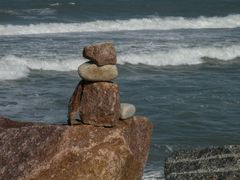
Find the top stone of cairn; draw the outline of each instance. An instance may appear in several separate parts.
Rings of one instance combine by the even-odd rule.
[[[98,65],[98,66],[109,65],[115,65],[117,60],[116,59],[116,51],[113,45],[113,43],[109,42],[104,42],[106,43],[101,43],[95,44],[88,46],[84,47],[83,54],[84,57],[92,61]]]

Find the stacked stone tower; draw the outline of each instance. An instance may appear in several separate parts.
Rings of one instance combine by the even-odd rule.
[[[119,89],[118,84],[112,82],[118,75],[118,70],[116,64],[117,60],[116,55],[116,51],[112,43],[108,42],[109,43],[101,43],[88,46],[84,48],[83,52],[83,56],[90,61],[86,62],[79,66],[78,70],[79,76],[83,79],[79,83],[74,92],[71,98],[69,103],[68,120],[68,124],[72,125],[79,124],[89,124],[97,126],[112,127],[116,124],[119,119],[127,119],[133,116],[136,110],[134,105],[124,103],[120,105]],[[78,113],[80,117],[78,120]]]

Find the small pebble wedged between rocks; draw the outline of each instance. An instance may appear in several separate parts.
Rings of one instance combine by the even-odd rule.
[[[126,103],[121,103],[120,114],[120,119],[122,120],[130,118],[134,116],[136,111],[136,107],[132,104]]]
[[[78,71],[80,77],[85,80],[90,81],[110,81],[114,79],[118,76],[118,72],[117,67],[116,65],[111,65],[97,66],[97,65],[92,63],[86,62],[79,66]]]

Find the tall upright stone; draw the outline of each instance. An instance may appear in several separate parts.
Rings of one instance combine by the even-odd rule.
[[[97,126],[102,126],[111,127],[115,125],[119,119],[120,115],[119,89],[117,84],[109,82],[85,82],[84,86],[80,103],[80,117],[84,124],[91,124]]]

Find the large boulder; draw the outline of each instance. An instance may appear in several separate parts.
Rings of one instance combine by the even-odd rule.
[[[79,107],[81,122],[82,120],[85,124],[89,124],[97,126],[102,126],[111,127],[115,125],[118,120],[119,122],[120,112],[120,111],[119,88],[117,84],[109,82],[84,82],[83,87],[83,89],[80,102],[80,109]]]
[[[189,150],[175,152],[171,155],[168,158],[165,165],[165,176],[166,180],[177,180],[188,179],[197,180],[208,179],[215,180],[219,179],[240,180],[240,145],[227,145],[223,147],[211,147],[203,149]]]
[[[106,43],[101,43],[95,44],[88,46],[84,47],[83,54],[84,57],[92,61],[98,65],[98,66],[109,65],[115,65],[117,60],[116,59],[116,51],[112,43],[110,42],[104,42]]]
[[[0,174],[1,180],[9,180],[16,179],[27,180],[32,179],[47,180],[51,179],[60,180],[68,179],[81,180],[140,180],[142,176],[145,163],[147,159],[152,128],[151,124],[145,117],[135,117],[126,121],[118,121],[118,125],[112,128],[97,127],[89,125],[70,126],[64,125],[53,125],[12,122],[2,118],[0,120],[0,168]]]

